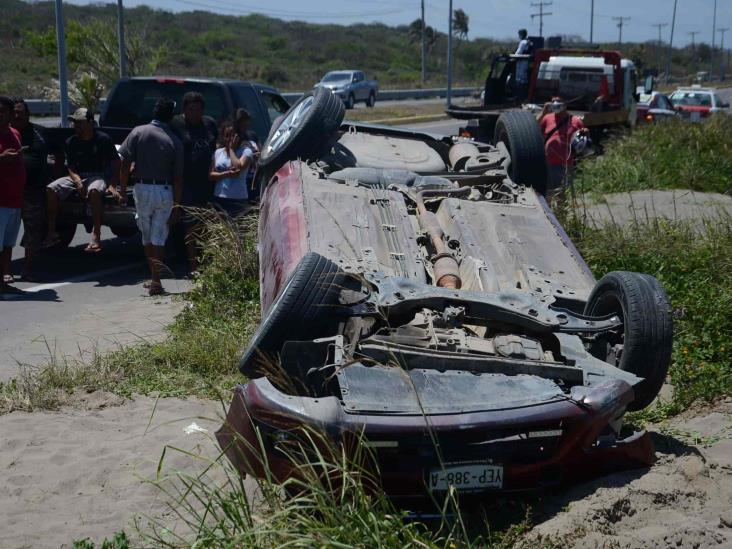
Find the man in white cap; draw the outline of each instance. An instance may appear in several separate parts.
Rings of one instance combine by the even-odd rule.
[[[101,242],[102,198],[107,189],[120,201],[120,196],[116,188],[119,175],[119,159],[113,141],[107,134],[97,130],[94,125],[94,114],[90,109],[80,108],[67,118],[72,122],[75,132],[65,143],[65,153],[68,175],[54,181],[47,186],[47,205],[48,231],[43,247],[51,247],[60,241],[56,228],[59,200],[65,200],[75,192],[91,204],[93,228],[91,239],[85,251],[90,252],[101,252]]]

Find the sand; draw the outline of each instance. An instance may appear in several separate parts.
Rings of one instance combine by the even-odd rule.
[[[45,548],[70,547],[74,540],[89,537],[97,542],[122,529],[133,533],[132,519],[137,515],[164,515],[166,508],[159,490],[144,481],[155,477],[158,461],[165,445],[179,447],[203,456],[214,456],[218,448],[210,437],[220,422],[201,418],[216,418],[221,408],[215,403],[192,399],[159,399],[141,397],[123,403],[120,397],[103,393],[95,393],[77,400],[75,406],[52,412],[14,412],[0,417],[0,521],[0,545],[3,549],[24,547]],[[170,451],[166,454],[168,467],[198,471],[201,464]],[[194,422],[210,432],[186,434],[184,428]],[[176,522],[169,515],[166,519],[173,528]]]

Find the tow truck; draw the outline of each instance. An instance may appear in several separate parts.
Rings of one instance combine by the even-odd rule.
[[[543,104],[555,96],[562,96],[567,102],[572,113],[581,117],[586,127],[590,128],[594,139],[598,138],[609,128],[621,126],[633,127],[636,120],[636,105],[638,100],[636,68],[631,60],[623,59],[618,51],[578,49],[558,49],[540,48],[528,55],[502,54],[493,58],[480,105],[474,106],[451,106],[445,111],[450,117],[468,121],[467,125],[459,130],[461,135],[485,142],[495,142],[496,124],[500,115],[508,110],[520,108],[538,114],[543,109]],[[527,99],[521,102],[516,95],[516,69],[519,61],[528,61],[530,78]]]

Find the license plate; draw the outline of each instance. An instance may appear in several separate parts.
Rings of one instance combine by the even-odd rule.
[[[458,491],[477,491],[488,488],[499,489],[503,487],[503,466],[483,464],[467,464],[463,465],[449,465],[444,468],[434,469],[429,472],[428,487],[430,491],[447,491],[451,485]]]

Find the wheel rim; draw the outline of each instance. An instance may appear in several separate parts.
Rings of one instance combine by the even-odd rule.
[[[288,141],[294,131],[302,126],[307,114],[311,111],[314,103],[314,96],[309,96],[289,111],[268,140],[264,147],[262,154],[264,158],[268,157],[282,149]]]

